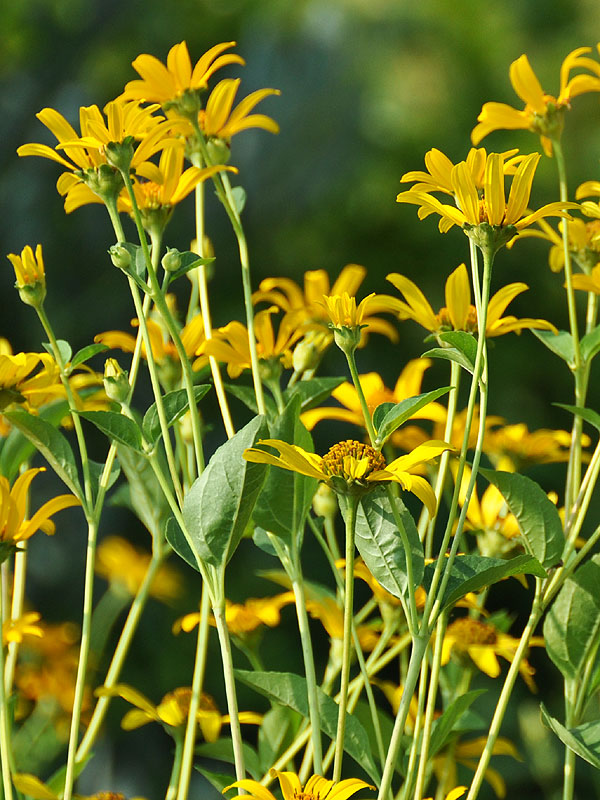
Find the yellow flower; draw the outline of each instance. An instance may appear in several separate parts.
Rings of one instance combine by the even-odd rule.
[[[393,390],[386,387],[380,375],[374,372],[360,375],[359,380],[364,393],[368,408],[371,414],[383,402],[399,403],[408,398],[418,395],[421,391],[421,385],[424,371],[433,363],[431,359],[418,358],[410,361],[402,371]],[[325,420],[341,420],[365,428],[365,422],[358,394],[353,384],[345,382],[332,391],[332,397],[342,404],[343,408],[333,406],[310,409],[301,415],[302,423],[311,431],[318,422]],[[432,402],[415,413],[411,418],[432,420],[442,422],[446,419],[446,410],[438,403]],[[409,439],[404,435],[404,427],[391,439],[394,446],[400,446]]]
[[[253,92],[245,98],[232,110],[233,102],[240,84],[240,79],[226,79],[219,82],[210,93],[205,108],[199,112],[199,120],[200,126],[206,136],[210,138],[218,138],[228,142],[234,134],[247,129],[255,127],[261,128],[275,134],[279,132],[279,125],[268,116],[261,114],[250,114],[253,108],[267,96],[280,94],[279,90],[267,88]]]
[[[398,273],[391,273],[386,277],[404,297],[404,301],[389,299],[390,309],[396,312],[400,320],[412,319],[431,332],[436,334],[447,331],[458,330],[477,333],[477,316],[475,306],[471,304],[471,287],[465,263],[461,265],[448,276],[445,286],[445,296],[446,304],[436,314],[425,296],[412,280]],[[523,318],[519,319],[513,316],[502,317],[503,312],[516,296],[529,288],[525,283],[517,282],[505,286],[491,297],[488,306],[486,325],[486,337],[498,336],[512,331],[519,332],[524,329],[546,329],[557,333],[555,326],[542,319]]]
[[[520,471],[533,464],[554,463],[568,460],[572,437],[571,433],[563,430],[541,429],[530,432],[524,422],[511,425],[505,425],[486,434],[484,441],[484,451],[491,459],[496,469],[511,471]],[[587,435],[583,434],[581,438],[582,447],[588,447],[591,441]]]
[[[306,609],[313,618],[319,620],[332,641],[332,647],[339,652],[339,646],[343,640],[344,632],[344,614],[335,597],[324,594],[317,596],[316,592],[307,592]],[[368,652],[373,650],[379,639],[380,633],[375,625],[369,624],[362,624],[355,627],[361,649]]]
[[[560,272],[564,267],[564,248],[562,236],[563,226],[566,225],[569,251],[572,258],[584,272],[589,272],[600,260],[600,218],[588,222],[580,219],[562,220],[558,223],[558,232],[544,220],[540,219],[537,224],[540,229],[530,228],[521,233],[521,237],[539,238],[550,242],[549,265],[553,272]],[[595,202],[581,204],[587,206],[588,216],[590,208],[598,209],[598,216],[600,217],[600,210]],[[512,247],[512,241],[508,246]]]
[[[334,490],[364,492],[381,482],[393,481],[399,484],[403,490],[414,493],[426,506],[430,514],[434,513],[436,505],[435,495],[429,483],[421,476],[412,474],[414,470],[431,461],[446,450],[453,449],[447,443],[433,440],[419,446],[410,453],[396,459],[387,465],[381,453],[370,446],[350,439],[333,445],[324,457],[308,452],[297,446],[275,439],[265,439],[257,443],[277,449],[281,455],[277,456],[258,448],[248,448],[243,454],[245,459],[252,462],[269,464],[327,482]]]
[[[522,55],[511,64],[509,72],[510,81],[516,93],[525,104],[525,108],[521,111],[503,103],[491,102],[484,104],[477,119],[479,123],[474,129],[471,135],[472,142],[476,145],[490,132],[503,129],[512,130],[525,129],[540,135],[542,144],[547,155],[552,156],[552,139],[558,139],[562,130],[564,111],[569,107],[572,98],[581,94],[594,91],[600,91],[600,64],[583,54],[591,52],[590,47],[580,47],[570,52],[561,65],[560,74],[560,90],[557,98],[544,92],[525,54]],[[580,68],[588,70],[593,74],[580,74],[570,77],[571,70]]]
[[[96,572],[120,589],[133,596],[136,595],[146,575],[151,559],[150,554],[136,548],[120,536],[108,536],[101,541],[97,549]],[[151,595],[165,602],[175,599],[181,592],[181,582],[179,574],[176,570],[166,565],[162,565],[156,574],[149,591]]]
[[[55,533],[55,525],[49,518],[59,511],[69,507],[81,505],[80,499],[71,494],[60,495],[44,503],[30,519],[28,515],[28,492],[33,478],[39,473],[45,471],[45,467],[25,470],[15,481],[11,489],[8,480],[0,475],[0,542],[13,545],[28,539],[40,529],[50,536]]]
[[[462,797],[467,790],[467,786],[458,786],[453,789],[445,796],[444,800],[457,800]],[[433,798],[427,798],[424,800],[433,800]]]
[[[463,617],[454,621],[448,626],[443,640],[441,661],[442,665],[447,664],[452,653],[460,657],[468,656],[482,672],[493,678],[498,677],[501,672],[498,655],[512,663],[516,653],[520,640],[498,630],[494,625],[469,617]],[[520,663],[519,670],[525,681],[531,690],[535,692],[535,685],[531,677],[535,671],[524,658]],[[531,637],[530,646],[544,646],[544,641],[542,637]]]
[[[479,757],[482,753],[487,742],[487,736],[481,736],[467,741],[453,740],[451,745],[441,750],[432,760],[434,771],[438,780],[451,784],[457,782],[457,764],[460,764],[474,772],[476,771]],[[506,798],[506,785],[500,773],[489,766],[484,773],[484,778],[490,785],[498,798]],[[492,750],[492,755],[502,755],[511,756],[518,760],[522,760],[514,744],[509,740],[503,737],[497,737]],[[450,748],[452,748],[452,759],[448,758]],[[464,793],[466,788],[460,787]]]
[[[324,296],[342,296],[347,293],[351,297],[355,295],[366,275],[366,268],[355,264],[348,264],[342,270],[332,286],[326,270],[313,270],[305,272],[303,289],[290,278],[267,278],[260,282],[259,289],[252,297],[254,304],[264,301],[274,304],[286,312],[293,311],[301,312],[306,321],[318,325],[327,336],[322,345],[324,350],[333,340],[333,336],[328,326],[330,318],[323,300]],[[398,335],[394,327],[388,322],[373,316],[369,316],[362,321],[369,326],[362,334],[360,346],[364,346],[367,340],[367,333],[376,332],[385,335],[392,341],[397,341]]]
[[[29,612],[16,619],[7,619],[2,626],[2,640],[5,645],[11,642],[21,643],[25,636],[43,637],[44,633],[43,629],[37,624],[41,618],[41,614],[37,612]]]
[[[31,412],[35,409],[58,398],[63,397],[65,393],[60,378],[58,366],[50,354],[36,353],[19,353],[14,355],[8,352],[3,347],[4,352],[0,352],[0,412],[14,404],[21,405]]]
[[[226,600],[225,617],[228,629],[234,635],[242,636],[255,630],[262,625],[273,627],[279,625],[281,619],[280,610],[283,606],[294,602],[293,592],[285,592],[278,595],[262,598],[249,598],[243,603],[239,604]],[[200,622],[200,612],[193,612],[176,621],[173,627],[173,632],[177,633],[182,630],[189,633]],[[215,624],[213,619],[210,624]]]
[[[581,274],[573,275],[572,278],[572,282],[573,288],[589,292],[600,295],[600,264],[597,264],[592,270],[590,275]]]
[[[133,730],[154,721],[172,728],[179,728],[185,726],[188,717],[192,689],[187,687],[180,687],[165,695],[158,705],[154,706],[143,694],[127,684],[117,684],[111,687],[99,687],[94,693],[99,696],[119,696],[135,707],[126,713],[121,722],[121,727],[125,730]],[[221,715],[211,695],[202,693],[196,718],[206,742],[215,742],[219,737],[222,725],[230,721],[229,715]],[[257,724],[262,723],[262,716],[253,712],[239,712],[240,723]]]
[[[102,202],[101,197],[112,193],[117,194],[122,188],[122,180],[107,160],[107,146],[122,143],[130,137],[139,142],[134,150],[130,166],[136,169],[155,153],[167,146],[179,146],[179,142],[171,138],[165,138],[172,127],[172,122],[154,114],[158,106],[141,107],[138,102],[126,102],[119,98],[105,105],[106,123],[97,105],[80,108],[80,137],[62,114],[51,108],[45,108],[35,116],[51,131],[58,141],[54,149],[44,144],[32,143],[20,146],[17,150],[18,156],[39,156],[48,158],[60,164],[68,170],[60,175],[57,184],[57,190],[65,199],[65,211],[69,213],[84,204]]]
[[[375,789],[361,779],[346,779],[339,782],[328,780],[318,775],[312,775],[303,787],[297,775],[291,772],[282,772],[272,769],[270,775],[278,778],[284,800],[346,800],[362,789]],[[241,796],[241,800],[247,800],[251,797],[255,800],[276,800],[275,796],[264,786],[256,780],[244,779],[235,782],[223,789],[223,793],[233,788],[240,788],[249,793]]]
[[[254,329],[260,362],[274,362],[288,368],[292,366],[292,347],[302,336],[306,327],[303,323],[301,314],[297,312],[286,313],[282,318],[276,336],[273,328],[272,315],[279,310],[275,306],[256,313],[254,321]],[[234,321],[214,331],[211,339],[205,341],[196,351],[198,355],[214,357],[218,360],[227,364],[227,371],[230,377],[235,378],[251,366],[250,346],[247,328],[239,322]]]
[[[122,97],[128,99],[132,99],[163,104],[176,99],[188,92],[205,89],[209,78],[219,69],[229,64],[244,64],[242,57],[232,53],[221,55],[224,51],[234,46],[236,42],[226,42],[214,46],[201,56],[192,69],[187,43],[183,41],[171,47],[168,54],[166,66],[155,57],[149,54],[141,54],[131,64],[143,80],[133,80],[126,84]]]
[[[37,296],[41,296],[42,301],[45,294],[45,271],[42,252],[42,245],[38,244],[34,253],[30,245],[25,246],[20,255],[14,254],[8,254],[8,258],[11,262],[15,272],[16,282],[16,286],[20,291],[25,290],[27,294],[33,293]]]
[[[444,205],[435,197],[426,192],[409,190],[398,194],[397,201],[419,205],[418,217],[423,219],[433,213],[440,215],[439,229],[443,234],[458,224],[468,233],[484,224],[491,226],[497,245],[504,244],[514,235],[543,217],[552,216],[570,218],[566,209],[577,208],[577,204],[557,201],[546,205],[534,212],[527,211],[532,185],[540,154],[534,153],[525,156],[515,171],[507,202],[504,184],[505,178],[503,156],[493,152],[487,156],[482,194],[466,162],[460,162],[451,170],[451,183],[457,206]]]

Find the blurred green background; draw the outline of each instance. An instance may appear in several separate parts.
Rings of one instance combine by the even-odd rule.
[[[508,80],[509,63],[526,52],[546,91],[557,95],[560,62],[573,48],[600,40],[600,4],[595,0],[502,0],[494,4],[465,0],[187,0],[128,2],[116,0],[23,0],[3,6],[0,57],[1,191],[0,239],[4,253],[19,252],[25,244],[43,243],[48,285],[47,309],[59,334],[77,349],[91,342],[95,333],[112,328],[126,329],[133,314],[125,283],[105,253],[113,241],[108,219],[100,206],[87,206],[66,217],[54,185],[60,169],[47,159],[17,159],[15,149],[24,142],[55,142],[34,115],[44,106],[55,108],[76,125],[80,105],[103,104],[120,93],[125,82],[136,76],[129,63],[140,53],[151,53],[164,61],[171,44],[186,39],[193,62],[214,43],[235,39],[247,66],[219,74],[241,75],[244,94],[263,87],[280,88],[282,96],[269,98],[259,108],[281,123],[279,136],[251,130],[234,138],[231,157],[249,197],[244,215],[256,285],[264,277],[286,275],[300,282],[306,269],[326,268],[334,279],[343,265],[353,261],[369,268],[363,291],[390,291],[384,277],[394,270],[415,279],[436,308],[442,305],[445,277],[468,256],[467,240],[457,229],[440,236],[433,218],[419,223],[415,208],[394,203],[403,172],[422,168],[424,152],[436,146],[457,162],[470,148],[470,133],[483,103],[490,99],[519,105]],[[570,427],[570,417],[549,403],[572,402],[571,380],[566,368],[528,334],[498,338],[492,351],[490,412],[535,427]],[[106,788],[158,799],[169,776],[169,742],[156,726],[121,739],[104,739],[79,789],[84,793]],[[173,641],[169,627],[176,614],[191,610],[199,589],[189,575],[190,597],[176,610],[154,605],[145,619],[125,678],[156,699],[173,687],[190,682],[193,642]],[[71,531],[52,540],[33,541],[31,600],[48,618],[63,619],[78,605],[82,581],[83,531]],[[492,289],[523,279],[532,288],[510,306],[516,316],[545,317],[560,327],[568,326],[561,276],[549,272],[545,243],[529,239],[498,255]],[[243,316],[236,250],[224,213],[215,202],[208,209],[208,228],[218,255],[211,290],[215,326]],[[567,118],[564,142],[572,191],[582,180],[599,179],[598,96],[578,97]],[[390,386],[406,362],[424,351],[422,330],[411,322],[402,324],[399,348],[377,340],[359,355],[359,371],[380,370]],[[18,350],[39,350],[40,332],[33,314],[19,304],[8,260],[0,274],[2,305],[0,332]],[[246,577],[254,567],[264,567],[264,556],[246,542],[243,579],[232,581],[232,599],[270,590]],[[289,614],[274,649],[283,655],[274,667],[301,671],[300,653]],[[555,163],[543,157],[534,184],[532,207],[557,199]],[[482,142],[488,150],[539,150],[537,136],[497,132]],[[165,243],[187,250],[192,228],[192,207],[190,201],[173,217]],[[109,509],[103,533],[118,532],[140,542],[144,537],[132,519]],[[526,769],[511,765],[506,778],[533,797],[542,796],[539,782],[525,782]],[[563,467],[544,469],[538,479],[561,485]],[[439,364],[428,378],[427,389],[446,381],[447,368]],[[208,685],[224,708],[218,668]],[[333,354],[327,365],[333,373],[343,374],[342,362]],[[600,388],[595,369],[590,394],[592,408]],[[506,726],[518,738],[516,709]],[[556,680],[552,668],[542,666],[541,677]],[[321,447],[338,433],[333,427],[324,436]],[[521,712],[532,702],[523,691]],[[116,728],[123,703],[110,720]],[[242,708],[254,701],[242,691]],[[587,796],[596,791],[584,777]]]

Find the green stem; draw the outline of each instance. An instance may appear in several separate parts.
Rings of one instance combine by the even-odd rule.
[[[565,745],[564,752],[563,779],[563,800],[572,800],[574,793],[576,762],[576,756],[575,752]],[[567,729],[571,729],[577,725],[578,721],[575,714],[576,687],[574,679],[565,679],[564,686],[565,712],[565,725]]]
[[[0,762],[4,795],[2,800],[12,800],[13,796],[12,779],[12,766],[11,723],[4,680],[5,670],[5,661],[4,644],[0,629],[0,674],[1,678],[0,683]],[[0,620],[4,620],[4,592],[5,574],[2,570],[2,585],[0,589]]]
[[[354,592],[354,564],[356,519],[358,503],[358,498],[351,495],[347,497],[346,530],[345,575],[344,604],[344,621],[342,655],[342,663],[340,683],[340,694],[333,774],[333,779],[336,783],[341,779],[348,695],[352,633],[353,604]]]
[[[175,800],[181,767],[182,754],[183,748],[183,734],[181,729],[175,729],[174,737],[175,747],[174,759],[169,783],[165,797],[165,800]]]
[[[11,614],[11,619],[16,619],[20,618],[23,612],[27,558],[27,541],[24,541],[14,557],[14,569]],[[19,641],[13,641],[8,644],[4,676],[5,690],[7,697],[12,690],[15,669],[19,647]]]
[[[395,488],[388,484],[386,489],[397,529],[401,539],[405,555],[408,602],[408,610],[407,621],[410,632],[413,636],[417,634],[419,623],[415,597],[416,583],[414,579],[414,571],[412,557],[412,549],[396,502],[397,498],[395,492]]]
[[[344,351],[347,361],[354,386],[357,392],[366,427],[372,447],[376,447],[377,435],[373,425],[372,417],[361,385],[356,365],[355,356],[353,351]]]
[[[422,658],[417,703],[417,709],[409,755],[407,771],[403,786],[398,796],[402,800],[408,800],[412,786],[415,780],[415,771],[417,763],[417,755],[420,749],[423,745],[421,734],[421,728],[424,710],[427,685],[427,678],[429,667],[427,659]]]
[[[206,666],[209,628],[209,613],[210,599],[206,585],[203,585],[200,607],[200,614],[194,670],[192,682],[192,691],[185,735],[177,796],[177,800],[185,800],[188,794],[193,762],[197,725],[197,714],[200,704]]]

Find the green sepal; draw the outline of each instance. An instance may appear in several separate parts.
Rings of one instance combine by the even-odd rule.
[[[447,386],[406,399],[397,404],[383,403],[376,408],[373,417],[373,424],[377,432],[375,447],[379,450],[395,430],[419,410],[451,390],[452,386]]]
[[[136,422],[120,413],[109,411],[78,411],[76,412],[80,416],[93,424],[112,441],[126,446],[139,453],[143,453],[142,438],[142,433]]]
[[[187,389],[180,389],[165,394],[162,399],[167,425],[169,427],[182,417],[189,407]],[[156,403],[153,403],[145,413],[142,423],[142,431],[145,439],[150,445],[154,445],[159,440],[162,433]],[[198,385],[193,387],[194,396],[197,404],[210,389],[211,385]]]
[[[600,770],[600,720],[585,723],[569,730],[549,714],[542,702],[540,706],[543,721],[569,749],[596,768]]]
[[[79,483],[77,467],[72,449],[66,438],[51,424],[42,417],[33,415],[22,409],[16,409],[12,411],[5,411],[4,415],[10,423],[20,430],[42,455],[56,473],[67,486],[79,499],[83,501],[83,494]]]
[[[250,671],[235,669],[234,674],[239,680],[269,699],[293,709],[307,719],[309,715],[306,680],[301,676],[285,672],[266,672]],[[365,771],[378,784],[380,777],[370,750],[368,735],[358,720],[351,714],[346,715],[346,730],[344,740],[344,749]],[[321,730],[334,741],[336,737],[339,705],[317,686],[317,693]]]
[[[197,558],[218,569],[223,569],[237,547],[249,520],[266,474],[266,465],[249,462],[243,458],[243,451],[255,445],[259,439],[268,437],[268,430],[263,416],[257,416],[229,440],[215,451],[204,471],[194,483],[184,499],[183,514],[190,538],[189,543]]]
[[[547,654],[566,679],[577,679],[581,674],[588,658],[593,657],[597,649],[600,636],[600,555],[594,555],[572,575],[565,582],[553,603],[545,619],[543,630]]]
[[[565,543],[562,523],[557,509],[540,486],[533,480],[517,473],[480,469],[480,473],[501,492],[510,510],[517,520],[526,549],[545,567],[555,566],[560,560]]]
[[[359,502],[357,510],[355,533],[356,546],[365,563],[373,575],[388,592],[398,599],[408,597],[409,592],[414,592],[421,581],[424,573],[424,551],[415,524],[410,514],[400,499],[395,499],[411,549],[414,585],[409,586],[407,577],[406,554],[394,517],[388,493],[373,492],[364,496]],[[348,512],[348,499],[339,494],[340,508],[345,518]]]
[[[0,564],[9,559],[18,549],[16,543],[13,542],[13,540],[0,540]]]

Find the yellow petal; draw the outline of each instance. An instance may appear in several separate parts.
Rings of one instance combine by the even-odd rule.
[[[465,264],[463,263],[455,270],[451,274],[446,282],[445,289],[445,294],[446,306],[448,310],[453,327],[457,330],[465,330],[470,308],[471,294],[469,278]]]

